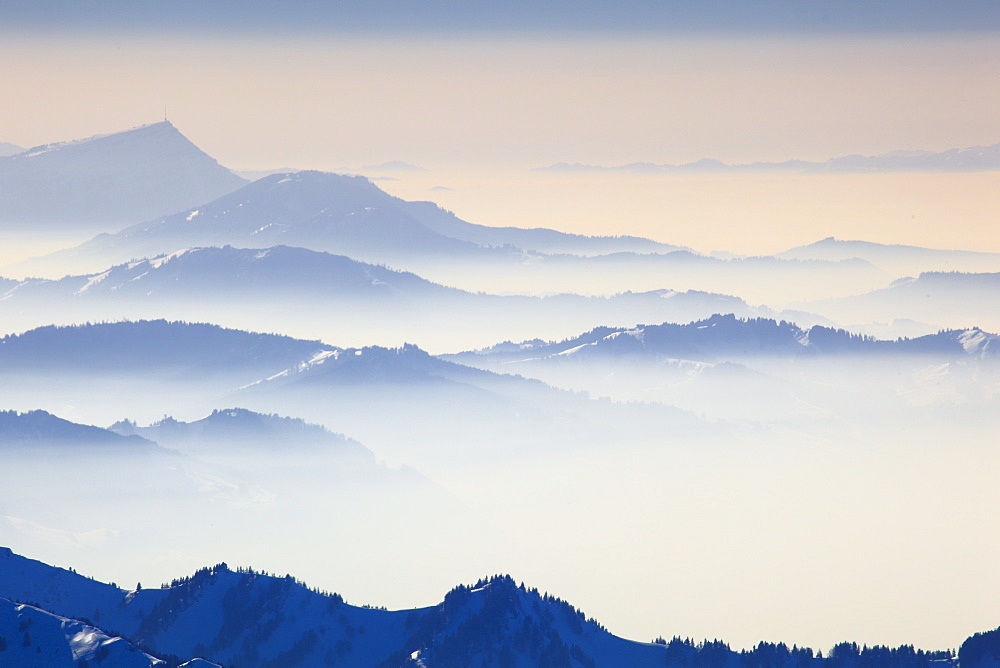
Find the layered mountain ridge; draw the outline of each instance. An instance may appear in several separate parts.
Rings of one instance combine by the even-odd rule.
[[[243,568],[230,569],[224,562],[155,588],[122,589],[20,556],[0,547],[0,631],[14,636],[1,645],[6,652],[14,642],[30,648],[37,641],[20,642],[20,636],[43,624],[21,620],[19,634],[2,621],[6,614],[42,616],[61,620],[62,634],[39,634],[39,650],[52,653],[63,651],[66,636],[75,631],[72,660],[95,658],[103,646],[105,659],[114,651],[136,659],[124,666],[162,665],[155,656],[163,657],[167,666],[197,659],[250,668],[261,666],[363,665],[384,667],[535,666],[695,666],[725,665],[740,668],[836,667],[847,661],[862,668],[877,664],[891,668],[947,668],[955,662],[949,653],[886,647],[860,648],[854,643],[839,643],[825,660],[806,648],[789,648],[781,643],[760,643],[751,650],[736,652],[719,640],[697,644],[679,639],[641,643],[618,638],[567,602],[516,583],[510,576],[498,575],[453,588],[437,606],[396,611],[348,604],[339,594],[311,589],[290,575],[281,577]],[[978,668],[991,655],[989,634],[976,634],[961,650],[969,659],[962,668]],[[45,664],[54,668],[79,668],[64,657]],[[99,627],[116,628],[113,634],[101,632]],[[15,603],[31,599],[33,608]]]
[[[732,314],[718,314],[706,319],[684,324],[639,325],[633,328],[597,328],[580,336],[559,342],[526,341],[519,344],[508,342],[487,349],[448,357],[458,360],[491,356],[510,361],[572,356],[641,357],[658,357],[708,361],[746,357],[774,357],[860,355],[933,355],[943,359],[963,357],[986,359],[1000,356],[1000,337],[975,328],[946,331],[913,339],[882,340],[820,325],[804,329],[793,323],[764,318],[742,319]]]
[[[900,150],[869,156],[856,154],[835,157],[824,161],[789,160],[778,162],[760,162],[732,164],[709,158],[683,164],[659,164],[648,162],[633,163],[614,167],[596,165],[560,163],[536,169],[536,171],[559,172],[579,172],[612,171],[650,173],[718,173],[786,172],[814,174],[916,172],[965,172],[1000,170],[1000,143],[992,145],[950,149],[938,152],[922,150]]]

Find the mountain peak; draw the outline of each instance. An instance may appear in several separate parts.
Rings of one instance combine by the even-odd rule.
[[[79,139],[54,142],[33,147],[25,150],[13,157],[22,160],[39,156],[55,151],[70,150],[92,144],[101,144],[125,140],[132,141],[153,138],[180,138],[186,142],[190,142],[174,125],[167,120],[145,124],[113,133],[102,133]]]
[[[242,186],[246,181],[228,170],[194,144],[171,123],[166,120],[114,133],[97,135],[81,139],[40,145],[0,160],[0,221],[35,227],[40,224],[91,229],[98,223],[100,231],[165,215],[217,198]]]

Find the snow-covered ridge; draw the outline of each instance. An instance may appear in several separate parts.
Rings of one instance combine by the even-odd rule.
[[[631,329],[601,327],[576,337],[559,342],[530,341],[519,344],[504,343],[490,348],[464,353],[455,359],[492,357],[512,361],[525,361],[542,359],[625,354],[666,359],[686,359],[704,362],[746,356],[816,356],[850,354],[911,355],[937,355],[946,358],[961,356],[985,358],[994,356],[999,336],[976,329],[946,331],[913,339],[881,340],[819,325],[804,329],[792,323],[765,318],[743,319],[727,314],[685,324],[664,323],[659,325],[644,325]]]
[[[37,146],[17,154],[0,158],[0,220],[13,229],[25,228],[35,232],[40,226],[102,232],[118,229],[125,225],[187,209],[235,190],[246,183],[196,146],[166,120],[120,132]]]
[[[50,143],[30,148],[12,157],[23,158],[30,158],[54,151],[83,145],[115,136],[126,136],[134,133],[148,131],[152,129],[159,130],[175,130],[174,126],[168,121],[164,120],[156,123],[144,124],[121,131],[110,133],[97,134],[89,137]]]
[[[508,575],[497,575],[451,589],[435,606],[397,611],[350,605],[337,594],[310,589],[290,575],[280,577],[244,568],[230,569],[224,562],[154,588],[126,592],[0,549],[0,597],[12,590],[33,598],[38,607],[16,604],[0,598],[0,659],[48,653],[54,659],[45,664],[18,664],[78,668],[80,659],[99,663],[113,657],[115,666],[156,666],[156,653],[202,667],[210,660],[226,665],[304,668],[321,665],[444,667],[498,665],[528,668],[543,665],[582,667],[628,666],[638,668],[670,666],[752,668],[833,667],[840,664],[817,657],[811,649],[767,643],[737,653],[719,640],[697,644],[677,638],[646,643],[621,639],[565,601],[517,583]],[[932,660],[947,668],[954,663],[950,653],[886,647],[861,648],[846,642],[830,654],[855,655],[861,667],[876,657],[883,668],[931,668]],[[79,618],[90,614],[121,630],[124,638],[115,638]],[[129,638],[141,643],[148,655],[129,645]],[[983,639],[978,635],[969,641],[978,648]],[[966,664],[979,668],[969,651]]]
[[[0,664],[7,666],[44,666],[48,668],[78,668],[92,664],[129,668],[147,668],[166,665],[166,663],[143,652],[123,638],[112,636],[98,628],[78,620],[57,615],[34,606],[16,603],[0,597],[0,634],[3,650],[0,654]]]

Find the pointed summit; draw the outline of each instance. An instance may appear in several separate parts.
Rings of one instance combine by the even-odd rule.
[[[38,146],[0,159],[0,221],[10,229],[20,226],[35,228],[40,224],[52,228],[97,231],[112,231],[123,226],[182,210],[233,191],[246,183],[192,143],[168,121],[164,120],[116,133]]]

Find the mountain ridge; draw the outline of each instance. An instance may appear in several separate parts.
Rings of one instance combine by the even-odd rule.
[[[706,158],[683,164],[660,164],[649,162],[639,162],[616,166],[607,166],[576,163],[557,163],[544,167],[536,168],[532,171],[561,173],[610,171],[644,173],[748,173],[766,171],[776,171],[811,174],[835,173],[935,172],[991,171],[1000,169],[1000,143],[991,145],[949,149],[939,152],[918,150],[914,151],[892,151],[876,155],[853,154],[834,157],[824,161],[809,161],[794,159],[777,162],[759,162],[730,164],[711,158]]]
[[[476,355],[496,354],[511,360],[533,356],[540,358],[570,355],[606,355],[665,356],[713,362],[718,357],[770,355],[780,356],[858,354],[937,354],[986,358],[1000,356],[1000,336],[975,328],[945,331],[912,339],[883,340],[819,325],[804,329],[793,323],[766,318],[742,319],[732,314],[716,314],[709,318],[684,324],[637,325],[633,328],[600,327],[578,336],[559,342],[526,341],[521,343],[506,342],[485,350],[468,352],[446,357],[457,359],[472,359]]]
[[[390,611],[375,607],[349,605],[339,594],[313,589],[289,575],[282,577],[220,563],[154,588],[126,590],[21,556],[0,547],[0,596],[13,600],[30,597],[35,614],[59,615],[69,620],[92,616],[99,625],[117,625],[116,641],[94,628],[94,647],[133,643],[149,654],[144,665],[158,665],[153,656],[168,658],[167,665],[208,658],[226,665],[300,667],[330,663],[398,668],[446,668],[471,665],[528,667],[541,665],[586,668],[621,665],[755,668],[836,668],[847,664],[863,668],[951,668],[956,662],[949,652],[928,652],[908,646],[862,648],[847,642],[836,645],[825,660],[810,649],[760,642],[751,650],[735,651],[719,640],[696,643],[678,638],[642,643],[619,638],[567,602],[517,583],[508,575],[496,575],[451,589],[440,603],[429,607]],[[972,636],[962,644],[963,668],[986,668],[995,631]],[[70,663],[50,663],[56,668],[76,668]],[[14,606],[0,604],[0,614]],[[49,641],[58,648],[63,640]]]
[[[219,196],[242,186],[247,182],[220,165],[191,142],[167,120],[120,132],[71,141],[40,145],[0,159],[0,218],[9,226],[41,225],[50,228],[103,231],[129,223],[176,211]]]

